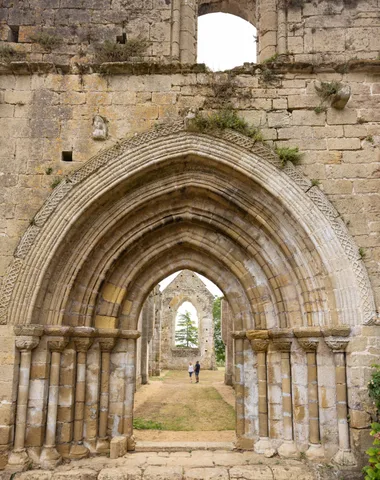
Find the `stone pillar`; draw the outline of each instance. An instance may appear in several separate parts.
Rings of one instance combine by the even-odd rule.
[[[116,338],[102,337],[98,339],[101,352],[101,379],[100,402],[99,425],[99,436],[96,447],[96,453],[108,453],[110,449],[110,441],[107,433],[109,406],[109,393],[110,371],[110,354],[116,343]]]
[[[273,348],[281,352],[281,365],[282,387],[282,397],[283,429],[283,435],[284,443],[278,448],[278,452],[281,457],[290,458],[298,458],[299,454],[294,441],[293,418],[292,386],[291,369],[291,350],[293,334],[291,330],[283,329],[279,330],[273,330],[270,332],[270,336],[273,340]]]
[[[76,364],[77,369],[76,374],[75,400],[74,429],[73,442],[70,450],[69,457],[73,459],[79,459],[87,457],[89,455],[89,451],[83,444],[84,409],[85,403],[86,379],[86,368],[87,352],[93,342],[93,338],[90,338],[95,334],[95,329],[88,327],[76,327],[74,333],[74,337],[73,339],[77,353]]]
[[[126,363],[125,395],[124,402],[123,429],[123,433],[128,439],[128,443],[133,441],[132,437],[133,433],[133,407],[134,403],[135,381],[135,373],[136,351],[136,338],[128,338],[127,342]]]
[[[234,385],[235,389],[236,409],[236,434],[237,438],[236,443],[236,448],[244,448],[245,421],[244,402],[245,398],[244,379],[244,348],[245,332],[232,332],[231,334],[234,340],[235,361],[234,359],[235,367],[235,381]]]
[[[233,349],[233,339],[231,335],[233,324],[230,307],[227,300],[224,298],[222,298],[221,305],[221,319],[222,339],[225,344],[226,348],[225,350],[226,354],[225,367],[225,384],[233,386],[233,356],[234,358]]]
[[[258,56],[259,62],[271,57],[276,54],[277,44],[277,25],[278,21],[277,14],[277,0],[267,0],[264,2],[262,1],[258,3],[258,45]]]
[[[309,421],[309,448],[306,453],[306,456],[310,459],[321,459],[324,455],[324,451],[320,442],[319,408],[318,387],[317,358],[317,350],[321,331],[317,328],[311,327],[309,328],[300,328],[294,330],[295,335],[298,339],[300,346],[305,350],[307,363],[308,387],[308,399]]]
[[[343,338],[350,334],[350,327],[341,326],[343,327],[330,328],[324,329],[325,341],[328,346],[333,352],[335,367],[336,397],[338,428],[339,450],[333,458],[333,462],[340,466],[355,466],[356,462],[355,458],[351,451],[350,444],[350,437],[349,433],[347,399],[347,384],[346,365],[345,350],[349,342],[349,338]]]
[[[179,62],[180,58],[180,41],[181,19],[181,0],[173,0],[172,5],[172,13],[171,36],[171,60],[174,61]]]
[[[269,341],[269,335],[267,330],[253,330],[247,332],[247,338],[250,340],[251,346],[257,358],[258,393],[259,428],[259,441],[254,446],[254,451],[257,453],[265,453],[268,449],[272,450],[272,446],[269,437],[268,412],[267,370],[267,352]]]
[[[49,384],[47,417],[46,424],[45,441],[40,458],[41,468],[46,469],[53,469],[62,462],[62,458],[56,448],[56,429],[57,423],[58,401],[59,390],[60,368],[61,354],[67,345],[69,340],[65,336],[69,335],[72,329],[69,327],[45,327],[45,333],[53,336],[47,340],[47,345],[51,352],[51,360]]]
[[[27,411],[29,391],[29,385],[32,354],[32,350],[37,347],[41,336],[43,332],[43,327],[39,326],[18,326],[14,328],[16,335],[21,335],[16,338],[16,347],[20,352],[20,362],[16,414],[15,427],[14,448],[10,455],[8,462],[7,469],[13,471],[23,470],[27,468],[29,463],[29,458],[25,448],[25,436],[27,417]]]
[[[196,63],[196,33],[198,13],[198,5],[196,0],[181,0],[180,23],[180,62],[186,64],[191,64]]]

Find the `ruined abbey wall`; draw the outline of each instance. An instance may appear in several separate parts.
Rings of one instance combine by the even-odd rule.
[[[214,350],[214,345],[213,304],[214,298],[202,281],[194,272],[184,270],[162,291],[161,322],[161,368],[166,369],[173,369],[186,370],[190,362],[194,365],[196,361],[199,361],[203,370],[212,369],[216,369],[216,364]],[[178,310],[184,302],[190,302],[196,308],[198,319],[198,347],[188,348],[177,347],[175,339],[176,319]]]
[[[294,439],[299,452],[311,444],[322,445],[329,460],[339,445],[348,446],[337,427],[338,418],[359,463],[371,441],[368,430],[372,405],[368,402],[367,383],[379,355],[380,253],[380,214],[379,131],[380,117],[379,4],[377,0],[292,1],[169,1],[123,2],[60,2],[3,2],[0,9],[1,44],[15,50],[0,66],[0,276],[3,281],[0,297],[0,467],[6,466],[10,450],[26,450],[38,466],[44,442],[54,439],[60,454],[70,459],[85,454],[107,453],[113,438],[131,439],[135,378],[159,370],[159,350],[149,340],[152,329],[144,323],[139,305],[159,281],[173,269],[196,268],[221,285],[233,311],[234,331],[229,332],[234,366],[227,372],[236,389],[238,447],[251,448],[269,436],[278,449],[283,440]],[[216,11],[235,13],[258,26],[259,60],[269,62],[245,66],[226,73],[213,73],[195,63],[196,15]],[[261,131],[267,147],[298,147],[302,155],[299,166],[281,168],[274,153],[249,139],[228,134],[221,139],[201,132],[189,134],[182,123],[197,111],[214,112],[231,105],[241,117]],[[108,232],[107,204],[132,196],[121,212],[135,205],[134,191],[169,172],[174,188],[166,192],[166,176],[161,180],[162,196],[145,210],[140,205],[99,244],[98,237]],[[143,58],[134,58],[129,62],[95,63],[95,44],[104,40],[125,42],[141,33],[151,42]],[[161,216],[146,227],[147,244],[138,245],[120,267],[113,265],[122,254],[111,242],[126,224],[136,228],[157,210]],[[334,108],[330,96],[323,101],[316,88],[323,82],[340,82],[350,98],[343,109]],[[189,145],[190,154],[175,156],[160,170],[148,170],[174,145]],[[148,269],[136,280],[139,267],[151,254],[149,241],[160,254],[154,279]],[[40,31],[64,38],[59,46],[45,48],[31,38]],[[59,253],[46,249],[31,255],[35,239],[46,242],[60,238]],[[292,372],[293,411],[280,402],[287,385],[283,376]],[[348,383],[349,427],[346,415],[336,411],[337,401]],[[178,226],[165,251],[158,229],[172,223]],[[103,154],[110,165],[90,163],[76,176],[72,174],[103,149],[114,147]],[[60,277],[61,271],[83,260],[80,277]],[[269,224],[277,249],[267,251],[261,247]],[[54,412],[54,391],[59,390],[58,418],[47,425],[48,411]],[[80,217],[75,207],[87,198],[94,203]],[[153,360],[136,366],[143,346]],[[138,162],[150,141],[154,145],[143,167]],[[283,428],[284,413],[294,414],[294,427]],[[195,180],[181,190],[182,169]],[[278,220],[297,235],[285,237],[277,226]],[[214,254],[230,268],[221,269],[210,262]],[[213,191],[196,198],[199,186],[215,187]],[[318,398],[309,386],[318,371]],[[92,242],[79,249],[80,238],[92,234]],[[177,215],[174,207],[187,199],[183,215]],[[191,256],[179,249],[184,243],[194,245]],[[268,385],[268,399],[259,392],[258,385]],[[49,327],[15,326],[28,321]],[[358,293],[368,300],[365,305],[357,304]],[[259,229],[244,221],[258,219]],[[228,152],[229,164],[217,160]],[[338,242],[345,255],[333,252]],[[66,301],[56,306],[54,294]],[[100,227],[96,224],[102,213],[106,218]],[[99,266],[107,260],[107,276]],[[197,231],[203,221],[210,230]],[[143,138],[137,135],[150,129],[152,133]],[[293,231],[294,217],[302,226]],[[51,195],[41,215],[35,215]],[[223,198],[217,206],[212,203],[220,194]],[[343,321],[352,328],[337,329]],[[348,307],[341,298],[354,299]],[[163,208],[174,195],[170,209]],[[27,281],[19,280],[30,269]]]

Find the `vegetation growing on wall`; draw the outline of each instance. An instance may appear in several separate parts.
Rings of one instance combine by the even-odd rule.
[[[214,332],[214,345],[216,361],[219,366],[224,365],[225,361],[225,346],[222,340],[221,323],[221,297],[216,297],[213,304],[213,310]]]
[[[234,130],[257,141],[262,141],[263,139],[259,130],[255,127],[251,126],[232,109],[228,108],[225,108],[221,110],[210,114],[206,114],[199,112],[188,123],[187,129],[192,132],[211,133],[221,131],[228,129]]]
[[[125,62],[129,61],[134,57],[142,57],[146,52],[151,43],[150,41],[142,37],[128,39],[127,43],[123,44],[112,42],[107,40],[103,43],[95,45],[95,59],[96,63],[119,62]]]
[[[371,430],[370,435],[374,437],[373,446],[366,451],[366,452],[369,457],[369,465],[363,468],[363,472],[365,473],[365,480],[380,479],[380,423],[375,422],[371,424]],[[369,396],[373,399],[378,414],[380,410],[380,364],[376,364],[372,366],[376,369],[372,374],[368,387]]]
[[[40,32],[33,35],[31,36],[31,40],[34,42],[38,43],[46,50],[50,52],[51,51],[60,46],[63,42],[62,38],[58,36],[49,34],[45,32]]]
[[[283,166],[288,162],[290,162],[294,164],[298,164],[300,161],[301,155],[302,155],[299,151],[298,147],[290,148],[292,147],[284,147],[280,148],[276,148],[276,152],[280,159]]]
[[[18,52],[13,48],[9,45],[0,45],[0,63],[9,63],[13,61],[18,61],[23,60],[24,56],[24,55]]]

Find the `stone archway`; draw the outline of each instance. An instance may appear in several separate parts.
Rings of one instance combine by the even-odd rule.
[[[349,451],[347,420],[337,414],[331,377],[334,373],[334,356],[344,368],[341,352],[348,342],[351,327],[359,335],[361,326],[373,322],[375,315],[372,294],[367,275],[357,250],[338,214],[321,192],[289,164],[284,168],[271,150],[229,130],[217,138],[188,132],[180,122],[122,142],[95,157],[60,184],[37,215],[21,241],[3,287],[2,321],[17,326],[17,345],[21,352],[21,370],[29,372],[17,401],[16,437],[11,462],[25,462],[26,448],[31,446],[31,431],[37,432],[36,447],[42,447],[42,464],[51,465],[62,455],[74,458],[106,451],[112,438],[114,449],[132,447],[132,417],[138,319],[145,299],[159,281],[174,271],[189,269],[205,275],[220,286],[230,307],[233,321],[238,446],[260,450],[285,446],[283,454],[309,449],[311,455],[334,455],[338,438],[341,453]],[[55,367],[39,384],[52,392],[60,385],[67,390],[71,412],[51,393],[46,404],[44,396],[28,404],[30,363],[49,364],[49,348]],[[322,358],[329,375],[311,379],[318,358]],[[62,378],[62,366],[76,366],[76,376]],[[281,391],[294,398],[290,405],[281,403]],[[350,378],[350,392],[359,391],[361,386]],[[34,419],[47,410],[47,425]],[[290,386],[284,380],[291,370],[294,378]],[[306,376],[319,388],[310,391]],[[57,436],[57,408],[62,422]],[[319,441],[328,430],[330,435],[320,447]],[[283,413],[291,420],[283,430]],[[318,405],[318,395],[326,397]],[[345,427],[337,429],[337,420]]]

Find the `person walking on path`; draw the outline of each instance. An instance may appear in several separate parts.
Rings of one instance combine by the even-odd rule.
[[[194,371],[195,373],[196,383],[199,383],[199,379],[200,365],[198,360],[195,365]]]
[[[192,363],[190,361],[188,368],[189,375],[190,379],[191,384],[192,382],[192,376],[194,372],[194,367]]]

